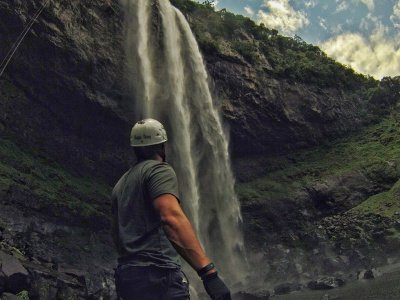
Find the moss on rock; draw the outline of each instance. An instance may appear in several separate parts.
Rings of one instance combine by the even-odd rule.
[[[94,218],[107,219],[107,215],[109,210],[109,196],[111,192],[111,187],[98,179],[85,177],[79,177],[70,173],[54,161],[49,160],[32,150],[22,149],[18,146],[10,139],[0,139],[0,190],[8,192],[1,195],[4,201],[11,200],[16,202],[23,201],[22,206],[27,206],[50,215],[62,218],[69,218],[72,216],[89,222]]]
[[[390,190],[370,197],[365,201],[353,209],[354,211],[369,212],[378,214],[389,217],[393,217],[397,216],[400,212],[400,179]]]

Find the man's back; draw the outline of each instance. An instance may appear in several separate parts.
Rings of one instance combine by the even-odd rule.
[[[152,200],[163,194],[171,194],[179,199],[177,182],[175,172],[168,164],[154,160],[145,160],[138,163],[122,176],[114,188],[112,196],[112,205],[114,222],[117,225],[115,234],[120,263],[126,263],[137,266],[148,266],[152,265],[164,268],[175,268],[179,267],[179,256],[167,238],[162,227],[160,216],[155,210],[153,206]]]

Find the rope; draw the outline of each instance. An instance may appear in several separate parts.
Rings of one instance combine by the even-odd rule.
[[[29,23],[25,26],[23,31],[20,34],[10,49],[0,65],[0,77],[2,76],[4,72],[11,60],[17,50],[29,31],[40,15],[44,9],[48,4],[51,0],[46,0],[38,10],[35,15]]]

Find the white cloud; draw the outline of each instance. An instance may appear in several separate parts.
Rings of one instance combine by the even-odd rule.
[[[373,11],[375,7],[375,5],[374,0],[360,0],[362,3],[366,5],[369,11]]]
[[[349,7],[349,3],[345,1],[342,1],[337,7],[335,11],[335,13],[337,13],[347,10]]]
[[[215,1],[211,1],[211,5],[216,8],[217,8],[218,4],[219,4],[219,0],[213,0]],[[202,1],[197,1],[200,2],[204,2]]]
[[[306,26],[309,24],[309,20],[307,18],[305,13],[301,11],[295,11],[291,5],[289,4],[289,0],[264,0],[264,5],[270,12],[266,12],[260,9],[257,15],[257,20],[259,23],[263,23],[268,27],[276,29],[282,33],[289,35],[294,34],[297,30]]]
[[[323,18],[319,16],[318,19],[319,19],[319,23],[320,27],[324,29],[326,31],[328,28],[326,24],[326,19]]]
[[[400,0],[399,0],[397,4],[393,7],[393,13],[390,17],[390,19],[393,24],[395,28],[399,28],[400,30]]]
[[[375,7],[375,3],[374,0],[336,0],[335,2],[338,4],[336,8],[335,13],[338,13],[349,9],[352,5],[359,4],[360,2],[365,5],[368,9],[369,11],[373,11]]]
[[[369,37],[365,37],[358,33],[344,33],[330,39],[322,43],[321,47],[327,54],[343,64],[349,65],[358,72],[371,75],[379,79],[385,76],[396,76],[400,75],[400,35],[389,39],[386,35],[388,28],[380,24]]]
[[[330,28],[330,33],[332,33],[334,35],[338,35],[343,33],[343,24],[336,24],[336,25]]]
[[[248,16],[253,16],[255,13],[251,7],[247,6],[245,7],[244,8],[245,14],[250,15]]]
[[[376,28],[379,22],[379,19],[375,16],[374,16],[370,13],[368,13],[366,17],[362,18],[360,22],[359,29],[361,30],[368,31],[373,29],[371,28]]]
[[[309,0],[305,2],[305,7],[310,8],[314,8],[316,5],[317,4],[316,0]]]

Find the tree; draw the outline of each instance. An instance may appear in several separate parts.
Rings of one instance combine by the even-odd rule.
[[[205,0],[205,1],[201,3],[207,8],[213,11],[214,11],[215,5],[215,4],[214,0]]]

